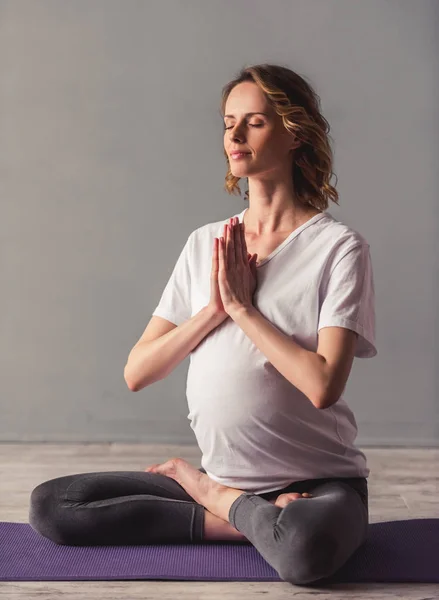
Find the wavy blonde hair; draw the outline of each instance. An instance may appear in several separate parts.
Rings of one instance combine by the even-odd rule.
[[[330,143],[329,124],[320,111],[320,98],[306,80],[290,69],[280,65],[260,64],[242,69],[237,77],[224,86],[222,92],[221,113],[224,118],[226,101],[232,89],[238,84],[245,81],[251,81],[257,84],[265,94],[269,103],[281,118],[286,129],[295,135],[302,143],[295,151],[295,159],[292,165],[292,175],[296,198],[306,206],[311,206],[321,210],[328,208],[329,199],[338,204],[338,192],[329,182],[333,174],[333,154]],[[224,187],[229,194],[242,194],[238,183],[240,178],[233,175],[230,169],[230,162],[226,151],[224,150],[228,168]],[[248,189],[243,200],[249,200]]]

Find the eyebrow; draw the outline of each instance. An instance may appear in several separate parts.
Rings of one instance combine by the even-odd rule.
[[[257,114],[261,114],[267,116],[267,117],[270,116],[266,113],[262,112],[250,112],[248,113],[247,113],[243,116],[249,116]],[[224,115],[224,118],[228,117],[235,118],[234,115],[230,114],[226,115]]]

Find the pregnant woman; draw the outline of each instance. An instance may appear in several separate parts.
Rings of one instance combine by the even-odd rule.
[[[369,244],[359,233],[325,212],[330,198],[338,205],[338,193],[329,182],[332,174],[332,153],[328,138],[329,125],[320,112],[318,96],[301,76],[282,66],[264,64],[246,68],[223,89],[221,109],[224,122],[224,152],[228,167],[225,189],[234,194],[240,178],[248,178],[247,208],[229,219],[203,225],[190,233],[148,326],[130,353],[124,373],[129,390],[138,391],[168,376],[183,359],[190,356],[187,384],[188,418],[203,456],[199,470],[178,456],[140,471],[80,473],[45,481],[31,491],[29,521],[34,529],[60,545],[117,545],[233,541],[252,544],[283,580],[298,584],[312,583],[335,573],[366,539],[368,527],[368,469],[365,455],[354,445],[358,424],[343,395],[355,357],[366,358],[376,356],[374,286]]]

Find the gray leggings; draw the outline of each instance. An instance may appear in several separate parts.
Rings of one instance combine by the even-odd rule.
[[[45,481],[32,490],[30,499],[29,522],[34,530],[58,544],[73,545],[143,545],[163,543],[211,543],[203,540],[205,508],[199,504],[174,480],[161,474],[138,471],[112,471],[74,474]],[[248,539],[234,542],[212,540],[214,544],[229,543],[251,543],[283,580],[298,584],[310,583],[331,575],[340,568],[366,539],[368,527],[368,490],[366,477],[311,479],[293,483],[279,490],[258,494],[247,492],[236,499],[230,507],[229,522]],[[281,509],[267,501],[287,492],[312,493],[312,498],[299,498]]]

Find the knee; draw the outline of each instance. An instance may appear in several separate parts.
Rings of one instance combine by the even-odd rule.
[[[300,543],[295,545],[293,550],[286,549],[282,555],[281,566],[278,573],[282,580],[295,584],[307,584],[312,583],[329,576],[336,570],[335,566],[338,546],[337,540],[333,536],[326,532],[320,532],[306,538]]]
[[[58,495],[50,484],[50,482],[44,482],[33,489],[30,496],[29,515],[28,520],[32,528],[40,534],[58,544],[69,544],[62,526],[63,521],[60,518],[60,511]]]

